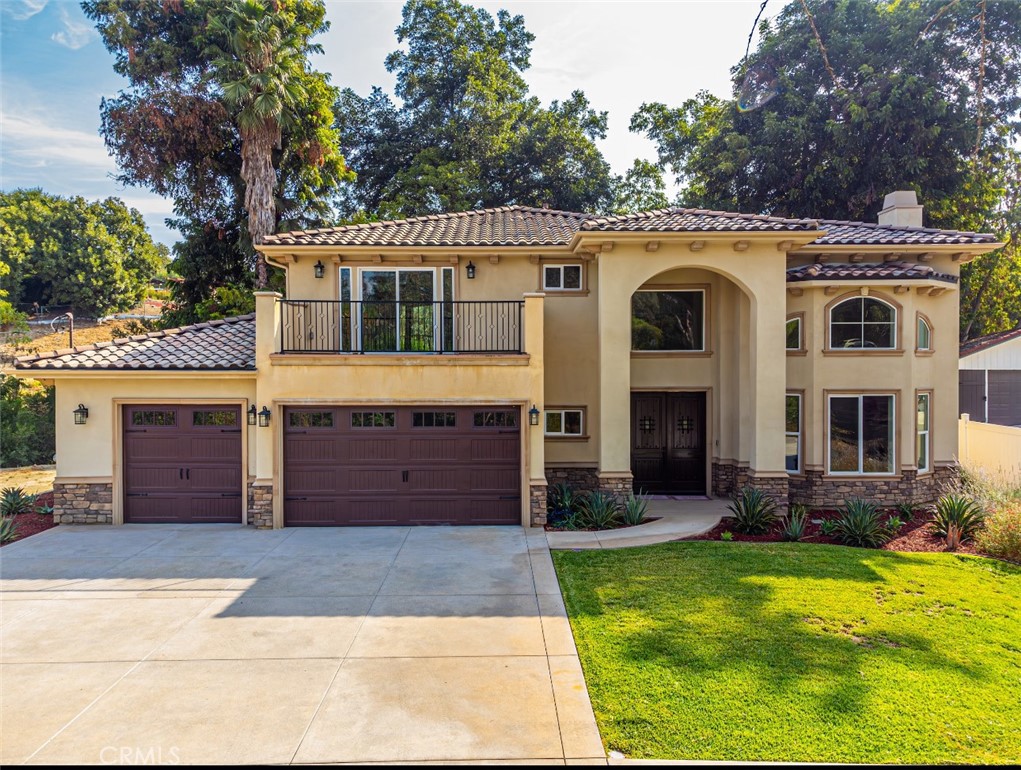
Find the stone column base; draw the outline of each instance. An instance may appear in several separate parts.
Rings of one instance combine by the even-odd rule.
[[[601,472],[597,474],[598,490],[618,497],[629,497],[633,492],[633,474],[630,471],[626,472]]]
[[[54,524],[112,524],[113,483],[54,483]]]
[[[886,478],[865,478],[825,476],[822,470],[808,468],[803,475],[790,477],[790,501],[814,508],[834,509],[843,505],[846,500],[853,498],[861,498],[886,507],[892,507],[900,504],[921,505],[933,502],[959,479],[959,467],[953,464],[936,467],[933,473],[918,475],[914,469],[903,470],[899,476]]]
[[[564,467],[546,466],[546,477],[549,484],[565,483],[576,492],[592,491],[599,488],[598,471],[596,467],[576,467],[568,466]]]
[[[537,527],[543,527],[547,521],[548,506],[547,505],[547,492],[548,486],[545,482],[535,481],[531,481],[529,487],[530,526]]]
[[[771,497],[783,511],[787,510],[789,499],[789,479],[786,475],[782,476],[757,476],[754,471],[748,471],[747,480],[742,486],[747,486],[760,490]]]
[[[272,529],[274,525],[273,516],[273,487],[268,484],[253,484],[248,485],[248,502],[247,523],[261,529]]]

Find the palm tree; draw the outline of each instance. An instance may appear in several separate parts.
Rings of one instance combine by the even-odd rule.
[[[245,185],[244,205],[248,216],[248,228],[253,244],[261,244],[265,237],[275,231],[276,219],[275,191],[278,181],[272,153],[281,146],[282,129],[296,121],[295,111],[305,96],[304,80],[308,53],[321,52],[321,47],[311,42],[273,0],[232,0],[209,13],[208,32],[212,41],[207,50],[211,57],[211,77],[217,82],[224,102],[235,122],[241,138],[241,175]],[[257,263],[257,287],[264,288],[267,283],[267,266],[261,254]]]

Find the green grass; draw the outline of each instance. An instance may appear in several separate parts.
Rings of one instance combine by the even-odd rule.
[[[606,747],[634,758],[915,763],[1021,763],[1021,568],[991,560],[955,554],[901,553],[804,544],[691,542],[621,550],[553,552],[596,716]]]

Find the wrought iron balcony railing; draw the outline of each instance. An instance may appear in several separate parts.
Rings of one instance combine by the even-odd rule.
[[[279,304],[281,316],[280,353],[343,353],[366,354],[375,353],[436,354],[495,353],[510,354],[523,352],[523,301],[437,301],[433,302],[281,300]]]

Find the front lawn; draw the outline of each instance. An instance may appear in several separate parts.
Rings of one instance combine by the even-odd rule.
[[[966,555],[875,551],[813,544],[688,542],[619,550],[557,551],[553,554],[597,720],[607,748],[635,758],[916,763],[1021,763],[1021,567]]]

